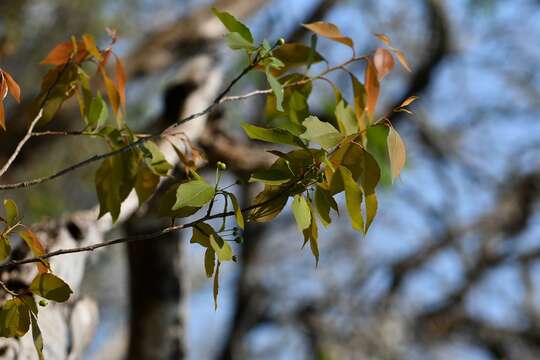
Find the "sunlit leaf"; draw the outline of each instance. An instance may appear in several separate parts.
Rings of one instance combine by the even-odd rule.
[[[320,21],[308,24],[303,24],[303,26],[315,33],[319,35],[330,39],[344,44],[352,48],[355,46],[352,39],[341,34],[339,29],[336,25],[326,22]]]
[[[19,214],[18,209],[16,204],[13,200],[9,199],[5,199],[4,202],[4,206],[6,215],[6,219],[8,226],[13,226],[17,221],[19,217]]]
[[[5,81],[10,94],[13,96],[16,101],[20,103],[21,98],[21,94],[20,87],[18,84],[12,77],[9,73],[0,70],[0,72],[2,72]]]
[[[237,225],[242,229],[244,229],[244,219],[241,208],[240,209],[239,203],[235,195],[231,193],[227,193],[230,198],[233,205],[233,208],[235,212],[235,217]]]
[[[295,195],[291,206],[293,214],[297,224],[299,230],[302,231],[306,229],[310,226],[311,220],[311,214],[310,207],[306,200],[304,196],[300,195]]]
[[[25,230],[18,233],[18,234],[25,242],[30,249],[33,255],[37,257],[45,255],[45,250],[41,242],[37,236],[33,231],[29,230]],[[48,263],[45,259],[40,262],[36,263],[37,268],[40,273],[46,273],[48,270]]]
[[[349,106],[342,100],[338,102],[335,110],[335,114],[338,124],[340,132],[345,135],[349,135],[354,134],[358,132],[358,124],[354,110]]]
[[[172,210],[176,210],[185,207],[201,207],[212,200],[215,194],[215,187],[203,180],[194,180],[182,184],[179,186],[176,195],[176,202],[172,208]]]
[[[395,51],[396,57],[397,55],[398,60],[403,67],[409,72],[411,72],[411,66],[410,64],[403,53],[399,50],[396,49]]]
[[[126,110],[126,75],[123,64],[121,60],[118,56],[115,55],[116,64],[115,65],[115,69],[116,77],[118,88],[118,93],[120,98],[120,102],[123,109]]]
[[[282,129],[270,128],[264,128],[255,126],[247,123],[242,123],[242,127],[246,133],[251,139],[264,141],[272,143],[281,144],[293,145],[300,146],[304,146],[301,140],[287,131]]]
[[[415,101],[420,97],[417,96],[410,96],[402,102],[399,106],[399,108],[408,106],[409,105]]]
[[[362,193],[360,188],[356,182],[353,178],[351,173],[348,169],[344,167],[340,167],[339,170],[342,177],[345,190],[346,205],[352,225],[353,229],[364,232],[364,224],[361,207],[362,197]]]
[[[283,109],[283,105],[284,91],[282,86],[278,80],[268,71],[266,71],[266,74],[268,82],[271,87],[274,94],[276,98],[276,107],[277,111],[284,111]]]
[[[85,33],[82,37],[86,50],[99,62],[103,60],[101,53],[97,47],[94,39],[92,35],[86,34]]]
[[[243,39],[252,44],[254,40],[249,28],[242,23],[229,13],[220,11],[214,7],[212,10],[213,14],[222,22],[229,32],[234,33],[238,33]]]
[[[109,113],[107,105],[103,99],[100,92],[98,92],[96,97],[92,100],[89,106],[88,111],[87,118],[89,126],[94,129],[98,129],[105,125],[107,121]]]
[[[390,127],[387,139],[388,148],[390,163],[392,181],[394,181],[400,174],[405,164],[406,158],[406,148],[404,143],[397,131],[392,127]]]
[[[314,142],[320,145],[325,149],[329,149],[335,146],[342,140],[344,136],[335,128],[331,124],[320,121],[316,116],[310,116],[304,120],[303,125],[306,129],[306,132],[301,135],[301,138]]]
[[[352,74],[350,74],[351,81],[353,89],[354,103],[354,112],[356,119],[358,131],[363,131],[368,127],[368,122],[365,115],[368,108],[368,104],[369,98],[364,85]]]
[[[239,33],[234,32],[226,35],[226,40],[229,47],[230,48],[234,50],[240,50],[242,49],[249,50],[253,49],[253,45],[239,34]]]
[[[144,158],[146,163],[155,174],[159,176],[166,176],[171,168],[172,170],[172,165],[168,163],[159,147],[153,141],[148,141],[144,144],[145,154]]]
[[[233,254],[230,245],[226,242],[220,237],[214,234],[210,234],[209,237],[210,244],[215,253],[217,254],[219,263],[220,262],[228,261],[232,260]]]
[[[369,229],[369,228],[373,221],[376,215],[378,207],[378,203],[377,198],[375,193],[370,193],[372,194],[366,194],[365,197],[366,219],[365,228],[365,232],[366,234]]]
[[[390,51],[386,49],[382,48],[378,48],[375,53],[373,59],[374,65],[377,71],[379,81],[381,80],[394,68],[395,64],[394,60]]]

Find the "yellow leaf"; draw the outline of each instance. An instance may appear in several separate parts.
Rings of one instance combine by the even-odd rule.
[[[384,43],[384,44],[389,46],[391,42],[389,37],[383,34],[374,34],[378,39]]]
[[[97,47],[95,42],[93,36],[88,34],[84,34],[82,37],[86,50],[99,61],[103,60],[101,53]]]
[[[406,158],[406,148],[404,143],[397,131],[392,127],[390,127],[387,139],[388,150],[389,154],[391,172],[392,182],[399,176],[405,164]]]
[[[419,98],[418,96],[411,96],[409,97],[401,103],[399,107],[405,107],[409,105]]]
[[[409,72],[412,72],[410,64],[403,53],[399,50],[395,49],[397,50],[394,50],[399,61],[402,66]]]

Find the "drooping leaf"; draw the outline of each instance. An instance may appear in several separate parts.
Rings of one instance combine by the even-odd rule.
[[[316,116],[310,116],[304,120],[303,124],[306,128],[306,132],[301,135],[301,138],[314,142],[320,145],[325,149],[329,149],[335,146],[342,140],[344,136],[335,128],[331,124],[320,121]]]
[[[276,107],[277,111],[284,111],[283,106],[284,91],[282,86],[278,80],[277,80],[267,69],[266,74],[268,82],[271,87],[274,94],[276,98]]]
[[[289,195],[282,187],[266,185],[263,191],[262,191],[255,197],[254,204],[255,208],[250,213],[250,218],[258,222],[266,222],[275,218],[282,210],[286,204]]]
[[[272,143],[280,144],[284,144],[298,146],[304,146],[301,140],[287,131],[282,129],[270,128],[264,128],[255,126],[247,123],[243,123],[242,127],[246,133],[251,139],[264,141]]]
[[[120,96],[118,90],[116,86],[112,80],[108,75],[105,69],[106,68],[101,68],[100,72],[102,76],[106,90],[108,98],[113,110],[114,114],[118,114],[119,107],[120,101]]]
[[[331,206],[331,201],[335,201],[329,192],[318,185],[316,188],[314,202],[318,213],[322,223],[326,227],[331,223],[330,210]]]
[[[11,226],[15,225],[19,218],[19,214],[18,209],[16,204],[13,200],[9,199],[5,199],[4,202],[4,209],[5,207],[7,226]]]
[[[213,291],[215,308],[217,311],[218,303],[219,283],[219,271],[221,263],[218,261],[217,263],[216,270],[214,274]]]
[[[205,271],[208,278],[212,277],[212,276],[214,272],[216,258],[215,260],[215,252],[211,248],[207,248],[205,252],[204,263]]]
[[[392,180],[393,181],[399,176],[405,164],[406,158],[406,148],[404,143],[397,131],[392,127],[390,127],[387,139],[388,148]]]
[[[1,234],[0,239],[0,261],[3,261],[10,255],[11,251],[11,244],[7,236]]]
[[[143,203],[153,194],[159,183],[160,177],[151,170],[145,162],[139,165],[134,186],[139,200],[139,204]]]
[[[5,82],[10,94],[11,94],[18,103],[20,103],[21,97],[21,92],[20,87],[18,84],[12,77],[9,73],[0,70],[4,77]]]
[[[304,236],[304,246],[308,241],[310,244],[310,248],[313,255],[316,261],[316,266],[318,266],[319,260],[318,236],[318,228],[313,209],[310,209],[310,223],[309,227],[302,231]]]
[[[36,317],[33,315],[31,315],[30,320],[31,318],[32,337],[35,349],[38,356],[39,360],[44,360],[43,349],[43,341],[42,334],[37,321]]]
[[[35,233],[28,229],[17,233],[25,242],[30,249],[33,255],[37,257],[45,255],[45,250],[41,242]],[[48,263],[46,259],[36,263],[37,268],[40,273],[46,273],[48,270]]]
[[[119,57],[115,55],[115,61],[116,59],[115,67],[116,79],[118,87],[118,92],[120,99],[120,103],[124,111],[126,110],[126,74],[124,69],[124,65]]]
[[[308,24],[303,24],[304,27],[315,33],[319,35],[330,39],[334,41],[339,42],[348,46],[352,48],[354,47],[354,43],[352,39],[343,35],[337,26],[331,23],[326,22],[322,21],[312,23]]]
[[[354,103],[354,111],[357,123],[358,131],[364,131],[367,127],[370,120],[366,118],[366,114],[368,111],[368,95],[364,86],[353,74],[350,74],[351,81],[353,89]]]
[[[177,210],[184,207],[201,207],[212,200],[215,194],[215,187],[204,180],[194,180],[182,184],[179,186],[176,195],[176,202],[172,208],[172,210]]]
[[[355,113],[351,107],[345,104],[346,103],[342,100],[338,102],[335,110],[335,114],[338,124],[340,132],[345,135],[349,135],[354,134],[358,132],[358,123],[356,118]]]
[[[64,302],[68,300],[73,291],[71,289],[63,280],[54,275],[50,273],[41,273],[36,276],[32,282],[30,286],[30,290],[35,294],[52,301],[60,302]]]
[[[365,87],[367,95],[367,112],[370,119],[374,116],[379,95],[380,91],[380,86],[377,71],[374,64],[373,60],[369,59],[366,66],[365,75]]]
[[[215,253],[217,254],[219,263],[220,262],[228,261],[232,260],[233,256],[232,250],[229,244],[216,234],[210,234],[209,237],[210,244]]]
[[[378,207],[378,203],[376,195],[377,194],[373,192],[373,193],[365,195],[366,220],[364,233],[365,232],[366,234],[375,217],[377,212]]]
[[[364,230],[364,224],[361,207],[362,198],[362,194],[361,190],[359,186],[353,178],[351,172],[345,167],[340,167],[339,171],[343,180],[345,191],[346,204],[349,215],[352,225],[353,229],[363,232]]]
[[[28,332],[30,325],[30,311],[20,298],[13,298],[5,302],[0,310],[0,336],[5,337],[20,337]]]
[[[107,105],[103,99],[100,92],[98,92],[97,96],[91,100],[88,110],[87,119],[89,127],[94,129],[98,129],[102,127],[106,122],[108,118],[109,113]]]
[[[373,59],[374,65],[377,71],[378,79],[380,81],[394,68],[395,64],[394,60],[390,51],[386,49],[382,48],[378,48],[375,52]]]
[[[244,218],[242,213],[242,209],[240,208],[239,203],[235,195],[231,193],[227,193],[230,198],[233,205],[233,208],[235,212],[235,217],[237,225],[242,229],[244,229],[245,224],[244,223]]]
[[[203,222],[201,222],[196,224],[193,228],[192,233],[192,237],[189,243],[197,243],[206,248],[211,248],[209,236],[215,233],[214,229],[209,225]]]
[[[311,222],[311,214],[310,207],[306,200],[304,196],[300,195],[295,195],[291,206],[293,214],[297,224],[298,230],[302,231],[306,229],[310,226]]]
[[[212,10],[213,14],[222,22],[229,32],[234,33],[238,33],[243,39],[252,44],[254,40],[249,28],[242,23],[229,13],[220,11],[214,7]]]

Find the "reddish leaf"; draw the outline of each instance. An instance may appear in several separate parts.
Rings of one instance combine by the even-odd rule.
[[[3,101],[5,95],[2,95],[7,93],[7,84],[4,80],[3,73],[0,79],[0,126],[5,130],[6,130],[5,121],[5,113]]]
[[[343,35],[342,34],[337,26],[331,23],[320,21],[308,24],[303,24],[303,26],[315,33],[319,35],[330,39],[344,44],[352,48],[355,46],[352,39]]]
[[[367,94],[367,111],[370,118],[374,115],[378,98],[380,91],[380,86],[378,78],[377,73],[373,60],[369,59],[366,66],[365,75],[365,86]]]
[[[62,65],[69,61],[71,55],[74,50],[73,45],[71,41],[67,41],[59,44],[51,50],[45,59],[41,61],[41,64]]]
[[[375,53],[373,61],[377,72],[379,81],[381,80],[394,68],[395,64],[394,60],[389,50],[382,48],[378,48]]]
[[[20,88],[16,81],[11,77],[9,73],[2,71],[2,73],[4,77],[5,82],[7,83],[7,87],[12,96],[14,97],[17,102],[20,102]]]

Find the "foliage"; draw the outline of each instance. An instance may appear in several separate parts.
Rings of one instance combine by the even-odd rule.
[[[173,231],[175,219],[192,215],[204,208],[207,214],[183,227],[192,227],[191,243],[196,243],[205,248],[204,263],[205,273],[214,279],[214,294],[216,307],[219,288],[219,270],[222,263],[237,260],[229,241],[243,242],[242,231],[248,222],[272,221],[285,207],[290,197],[293,216],[317,263],[319,259],[318,222],[327,228],[332,222],[332,217],[340,212],[335,196],[344,192],[346,207],[353,229],[365,235],[376,216],[378,205],[375,191],[381,176],[380,153],[388,157],[392,179],[398,178],[405,164],[406,150],[403,141],[387,119],[375,117],[381,81],[395,67],[394,56],[408,70],[409,65],[401,52],[391,46],[389,39],[383,35],[376,35],[385,45],[368,56],[357,56],[354,51],[354,40],[343,35],[335,25],[324,22],[303,25],[314,33],[310,46],[277,40],[273,45],[267,40],[256,43],[249,29],[230,14],[214,9],[214,13],[228,31],[226,41],[231,49],[244,52],[249,65],[203,113],[226,100],[225,95],[240,77],[253,70],[264,74],[270,88],[260,92],[266,94],[266,127],[245,123],[241,126],[251,139],[280,145],[280,150],[270,150],[277,158],[269,168],[252,174],[248,180],[264,187],[249,207],[242,209],[235,195],[219,184],[226,165],[218,162],[215,181],[210,182],[197,173],[194,160],[198,153],[175,127],[197,116],[181,119],[157,135],[138,135],[131,130],[125,120],[126,104],[126,77],[122,62],[112,49],[117,34],[108,29],[111,39],[110,46],[100,50],[91,35],[84,34],[57,45],[41,63],[53,66],[44,77],[34,112],[35,117],[29,130],[30,136],[34,127],[51,122],[66,100],[76,96],[84,129],[78,134],[104,140],[109,148],[108,152],[82,162],[49,177],[11,186],[25,187],[48,180],[95,161],[102,161],[95,175],[95,184],[100,206],[99,218],[109,214],[114,222],[119,218],[123,202],[134,189],[141,205],[154,196],[159,197],[161,215],[172,218]],[[68,301],[71,293],[69,286],[51,272],[47,259],[56,254],[48,254],[32,229],[23,224],[16,204],[11,200],[4,200],[4,228],[0,235],[0,258],[13,266],[19,263],[10,259],[12,238],[18,236],[28,245],[34,257],[24,262],[36,262],[38,273],[28,288],[21,292],[14,292],[2,283],[4,290],[13,297],[0,308],[0,336],[23,336],[32,327],[33,338],[40,358],[43,345],[37,319],[35,296],[58,302]],[[318,35],[352,48],[352,57],[341,65],[328,68],[318,75],[308,75],[311,64],[327,62],[316,48]],[[320,79],[330,84],[336,99],[335,117],[324,121],[310,114],[308,100],[312,93],[312,83]],[[168,190],[157,193],[157,188],[164,178],[176,178],[157,144],[157,140],[171,142],[187,173]],[[8,92],[19,102],[21,89],[6,71],[0,70],[0,125],[6,130],[3,102]],[[351,104],[344,98],[339,87],[324,76],[334,71],[344,71],[349,75],[354,95]],[[364,82],[348,69],[347,65],[361,61],[365,63]],[[222,212],[213,213],[214,202],[219,195],[225,199]],[[226,230],[226,219],[229,215],[234,217],[237,226]],[[106,96],[94,88],[94,78],[99,78]],[[415,98],[410,98],[394,111],[405,111]],[[108,61],[114,58],[114,81],[109,72]],[[221,226],[216,229],[208,222],[213,219],[222,219]],[[179,138],[191,152],[177,147]],[[389,131],[372,131],[382,127]],[[378,154],[369,152],[375,146]],[[387,139],[381,143],[381,134]]]

